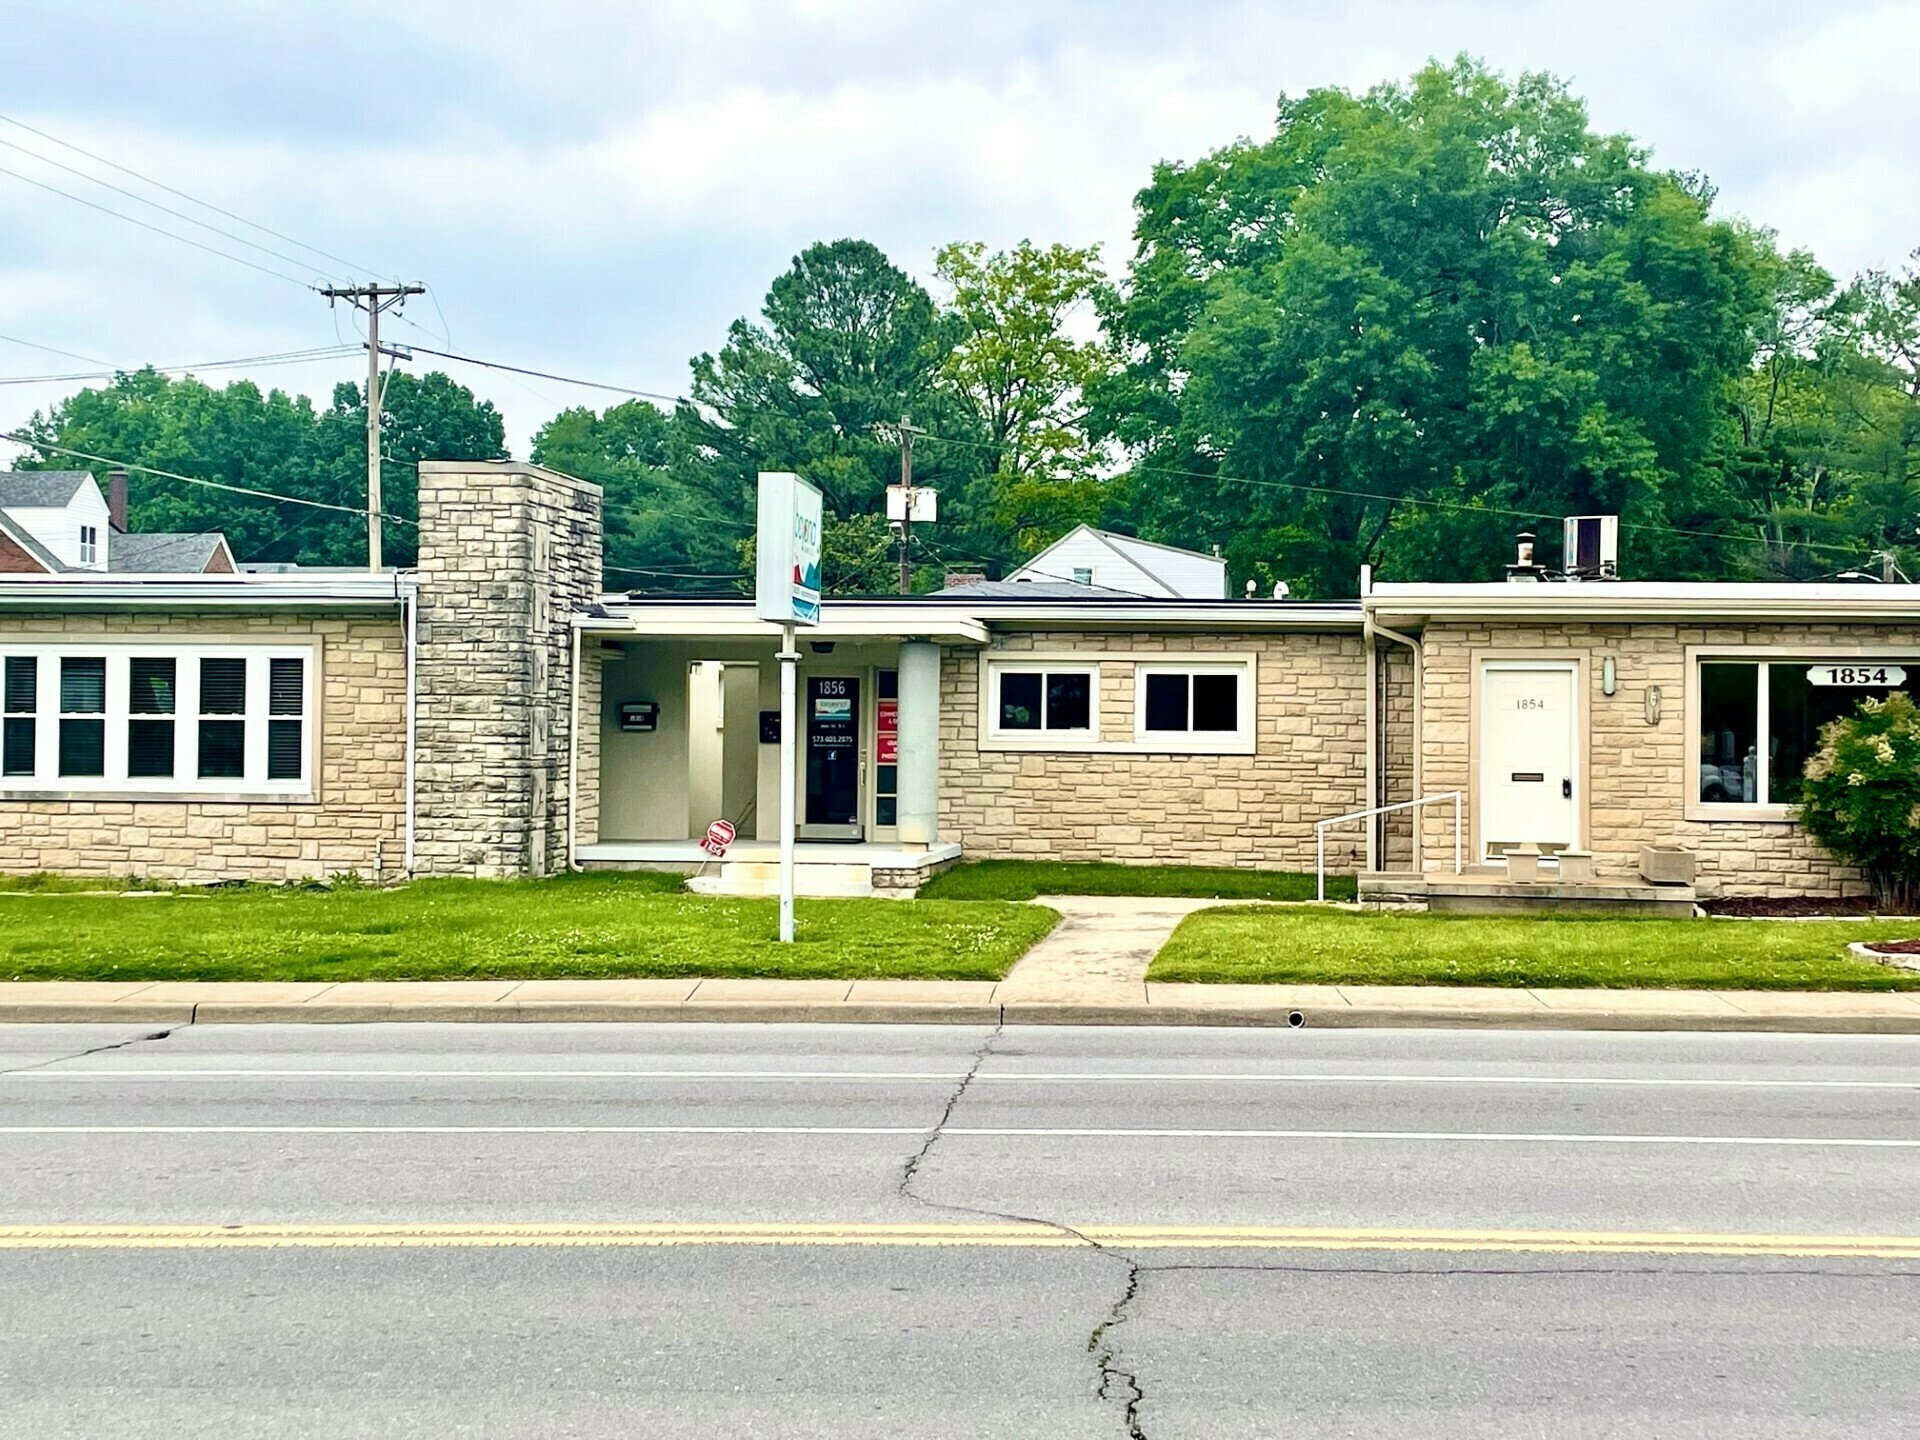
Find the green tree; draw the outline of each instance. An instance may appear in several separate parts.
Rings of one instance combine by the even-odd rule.
[[[751,519],[719,514],[688,473],[694,462],[686,444],[684,429],[650,403],[631,399],[599,413],[584,407],[561,411],[534,435],[531,456],[534,462],[601,484],[605,493],[606,571],[614,586],[651,589],[672,588],[680,577],[705,589],[738,569],[738,538],[752,527]]]
[[[1720,439],[1728,386],[1748,368],[1769,304],[1766,237],[1710,216],[1711,192],[1695,179],[1656,172],[1628,138],[1594,132],[1582,103],[1548,75],[1508,81],[1465,58],[1359,95],[1328,88],[1281,100],[1274,138],[1232,145],[1193,165],[1162,164],[1141,196],[1129,288],[1107,317],[1125,368],[1095,390],[1102,428],[1135,454],[1123,508],[1144,533],[1194,545],[1221,543],[1239,575],[1267,566],[1306,593],[1350,593],[1361,562],[1440,579],[1493,575],[1522,513],[1620,512],[1629,526],[1716,525],[1728,502],[1705,463]],[[1726,567],[1725,546],[1630,528],[1628,572],[1697,575]]]
[[[364,507],[366,492],[365,413],[358,386],[337,386],[330,410],[318,412],[309,399],[241,380],[216,390],[192,375],[176,379],[145,369],[118,375],[109,385],[79,391],[22,428],[32,440],[187,476],[334,505]],[[287,561],[310,565],[358,565],[366,562],[365,520],[356,515],[243,495],[134,472],[129,479],[129,524],[134,530],[223,531],[241,561]],[[417,464],[424,458],[479,459],[505,456],[503,424],[495,409],[437,371],[422,378],[398,371],[387,385],[383,503],[387,513],[410,521],[417,516]],[[416,551],[413,525],[397,522],[386,527],[386,558],[389,564],[410,564]],[[22,463],[25,468],[74,468],[82,464],[48,447]],[[112,464],[91,463],[87,466],[102,478]]]
[[[1072,327],[1111,299],[1112,289],[1100,265],[1098,248],[1038,247],[1024,240],[1012,250],[991,253],[979,242],[948,244],[936,254],[936,274],[952,291],[951,312],[965,327],[942,367],[943,378],[965,404],[987,447],[971,508],[994,533],[976,536],[976,545],[1029,555],[1075,524],[1097,518],[1104,496],[1102,457],[1087,431],[1087,391],[1112,373],[1112,352],[1093,335],[1075,337]]]
[[[884,488],[898,478],[898,451],[891,429],[904,414],[943,438],[973,439],[966,414],[942,383],[941,368],[960,334],[959,323],[938,311],[927,293],[866,241],[843,240],[809,246],[771,286],[759,322],[736,320],[721,351],[693,360],[693,401],[675,416],[699,462],[688,472],[704,493],[705,505],[723,514],[752,515],[757,472],[792,469],[822,488],[828,510],[841,519],[883,512]],[[916,480],[952,490],[979,466],[975,453],[966,446],[929,444],[916,451]]]

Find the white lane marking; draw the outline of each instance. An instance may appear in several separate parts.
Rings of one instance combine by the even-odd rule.
[[[1920,1149],[1920,1139],[1788,1136],[1703,1136],[1674,1134],[1243,1129],[948,1127],[938,1132],[948,1137],[1099,1139],[1193,1139],[1548,1144],[1646,1145],[1831,1148]],[[272,1134],[283,1135],[482,1134],[784,1136],[924,1136],[936,1127],[613,1125],[26,1125],[0,1127],[0,1135]]]
[[[963,1072],[895,1071],[798,1071],[638,1069],[498,1070],[414,1069],[345,1070],[322,1068],[62,1068],[46,1067],[0,1076],[9,1081],[49,1082],[63,1079],[117,1082],[154,1080],[185,1081],[264,1079],[560,1081],[619,1080],[761,1082],[823,1081],[834,1082],[891,1081],[955,1083]],[[1261,1074],[1238,1072],[989,1072],[976,1075],[973,1084],[1165,1083],[1170,1084],[1271,1084],[1477,1085],[1498,1086],[1803,1089],[1920,1091],[1920,1081],[1829,1080],[1727,1077],[1648,1077],[1407,1074],[1320,1072]]]

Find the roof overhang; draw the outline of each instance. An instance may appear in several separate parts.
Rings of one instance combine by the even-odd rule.
[[[995,631],[1043,629],[1098,631],[1141,629],[1196,632],[1257,631],[1359,631],[1363,621],[1358,601],[1328,603],[1106,599],[1090,600],[979,600],[946,596],[896,600],[874,599],[826,600],[820,625],[806,628],[810,637],[826,640],[849,639],[928,640],[951,645],[985,645]],[[777,627],[757,617],[751,600],[637,600],[613,594],[602,598],[601,613],[581,618],[582,628],[596,632],[675,638],[730,639],[771,639]]]
[[[1920,620],[1920,586],[1903,584],[1778,584],[1698,582],[1576,582],[1572,583],[1376,584],[1363,602],[1369,619],[1396,628],[1419,628],[1433,621],[1469,620],[1610,623],[1697,621],[1862,622],[1895,623]]]
[[[60,575],[8,577],[0,583],[0,610],[81,610],[94,611],[167,609],[183,611],[228,610],[395,610],[416,585],[411,573],[389,572],[301,577],[296,574],[204,574],[168,575],[139,572],[68,572]]]

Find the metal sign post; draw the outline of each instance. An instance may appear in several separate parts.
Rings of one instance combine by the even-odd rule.
[[[794,906],[797,767],[797,665],[799,658],[794,624],[782,626],[782,647],[778,655],[780,668],[779,837],[779,942],[792,943],[795,931]]]
[[[795,841],[798,777],[797,626],[819,624],[821,612],[820,552],[823,515],[822,492],[791,473],[762,471],[758,479],[756,615],[781,626],[779,772],[779,941],[790,944],[794,938]]]

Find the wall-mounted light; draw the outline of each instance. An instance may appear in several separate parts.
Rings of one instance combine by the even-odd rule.
[[[836,642],[832,641],[817,641],[810,641],[810,647],[815,653],[824,654],[829,654],[834,651]]]
[[[1658,726],[1661,717],[1662,693],[1660,686],[1651,686],[1646,689],[1644,700],[1645,719],[1648,726]]]
[[[1615,657],[1608,656],[1603,658],[1601,670],[1601,679],[1603,694],[1609,697],[1613,696],[1617,690],[1617,669]]]

